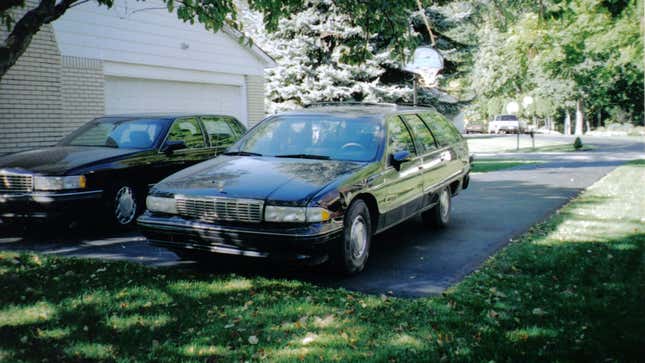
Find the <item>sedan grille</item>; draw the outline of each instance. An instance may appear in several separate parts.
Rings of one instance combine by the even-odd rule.
[[[180,196],[175,196],[178,215],[208,222],[225,221],[239,222],[258,223],[262,221],[263,201],[248,199],[222,198],[199,198]]]
[[[30,192],[33,190],[33,175],[12,173],[0,171],[0,193],[7,193]]]

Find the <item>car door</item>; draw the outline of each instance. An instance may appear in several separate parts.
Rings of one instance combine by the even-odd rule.
[[[211,151],[207,146],[202,128],[197,117],[187,117],[174,120],[168,131],[166,138],[160,149],[161,162],[157,166],[158,171],[164,177],[199,162],[209,158]],[[178,142],[184,142],[185,148],[169,151],[166,150],[168,145]]]
[[[205,132],[210,149],[210,157],[215,156],[223,152],[240,138],[244,132],[244,127],[234,118],[226,116],[201,116],[200,118]]]
[[[458,131],[454,128],[446,118],[436,111],[429,111],[418,114],[421,118],[430,129],[439,147],[441,164],[445,166],[442,169],[442,180],[447,180],[459,174],[463,169],[465,165],[464,161],[461,157],[464,146],[461,142],[462,138]]]
[[[422,163],[422,158],[417,152],[411,133],[401,118],[397,115],[391,115],[386,119],[387,125],[387,143],[386,147],[387,157],[385,169],[382,178],[382,186],[378,194],[384,199],[379,202],[381,211],[385,217],[385,226],[393,225],[417,213],[421,207],[423,182]],[[399,164],[393,161],[393,154],[407,150],[410,154],[408,160]]]
[[[402,117],[412,132],[417,148],[421,155],[422,161],[423,187],[423,193],[426,195],[434,190],[436,186],[442,182],[446,174],[443,168],[446,168],[446,164],[442,159],[442,152],[437,145],[434,137],[430,130],[417,114],[404,114]],[[431,200],[427,197],[426,204]]]

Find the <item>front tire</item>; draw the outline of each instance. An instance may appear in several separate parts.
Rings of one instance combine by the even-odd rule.
[[[439,193],[438,199],[438,203],[431,209],[427,211],[422,213],[422,217],[425,223],[429,224],[436,228],[444,228],[448,226],[450,222],[451,200],[450,187],[444,187]]]
[[[348,275],[352,275],[361,272],[364,268],[368,258],[372,235],[372,228],[369,210],[367,206],[363,200],[357,200],[351,204],[345,216],[343,236],[337,243],[333,252],[332,261],[339,272]]]
[[[134,187],[127,185],[118,185],[113,191],[109,205],[112,218],[112,220],[118,227],[129,227],[133,225],[141,209],[140,206],[140,200],[137,191]]]

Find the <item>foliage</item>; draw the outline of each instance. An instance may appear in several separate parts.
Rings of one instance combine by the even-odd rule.
[[[378,31],[370,34],[353,24],[352,15],[344,12],[338,2],[327,0],[306,0],[305,9],[279,21],[275,32],[268,34],[263,33],[261,14],[242,8],[240,12],[242,21],[251,38],[256,39],[259,45],[277,60],[278,66],[267,71],[267,92],[272,111],[292,108],[311,103],[329,101],[412,102],[412,75],[401,70],[402,60],[395,56],[397,50],[391,46],[396,42],[387,32]],[[446,59],[446,81],[458,76],[468,62],[467,47],[451,30],[459,24],[465,23],[471,11],[465,2],[457,1],[426,8],[426,15],[430,20],[437,39],[436,47],[443,52]],[[412,12],[405,21],[409,29],[405,42],[413,45],[430,43],[428,31],[419,12]],[[442,102],[442,92],[435,90],[421,90],[419,102],[425,104],[434,104]],[[365,44],[364,62],[358,63],[350,55],[357,41]]]
[[[472,74],[472,85],[479,97],[476,108],[484,118],[503,111],[503,106],[510,100],[521,101],[524,96],[532,96],[536,102],[523,110],[525,115],[556,116],[560,110],[573,108],[577,99],[582,99],[588,116],[600,112],[606,114],[617,108],[628,114],[631,122],[643,123],[643,47],[640,25],[640,9],[644,8],[642,1],[558,0],[545,0],[538,3],[542,6],[518,6],[516,1],[492,2],[503,4],[504,12],[500,18],[496,7],[481,10],[489,16],[484,17],[485,24],[479,33],[479,48]]]
[[[531,160],[511,159],[477,159],[473,162],[471,172],[475,173],[484,172],[489,172],[502,170],[512,168],[519,166],[535,165],[543,162],[539,161]]]
[[[466,279],[440,296],[414,299],[367,295],[278,278],[215,274],[181,269],[146,268],[137,264],[0,252],[0,361],[138,361],[173,362],[258,361],[378,361],[383,362],[424,360],[465,362],[480,361],[639,361],[642,356],[642,339],[645,322],[643,299],[645,236],[642,225],[643,205],[641,186],[633,181],[645,178],[645,162],[619,167],[544,223],[534,226],[528,233],[512,243]]]

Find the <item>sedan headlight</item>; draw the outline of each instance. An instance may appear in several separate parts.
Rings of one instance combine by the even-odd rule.
[[[328,220],[330,217],[330,212],[323,208],[315,207],[293,207],[273,206],[269,205],[265,207],[264,219],[268,222],[294,222],[298,223],[307,222],[320,222]]]
[[[147,209],[153,212],[158,212],[170,214],[177,214],[176,202],[174,198],[161,197],[153,196],[148,196],[146,199],[146,203]]]
[[[83,174],[79,176],[65,176],[61,177],[41,176],[34,176],[34,189],[44,191],[52,191],[72,189],[84,189],[86,186],[86,178]]]

